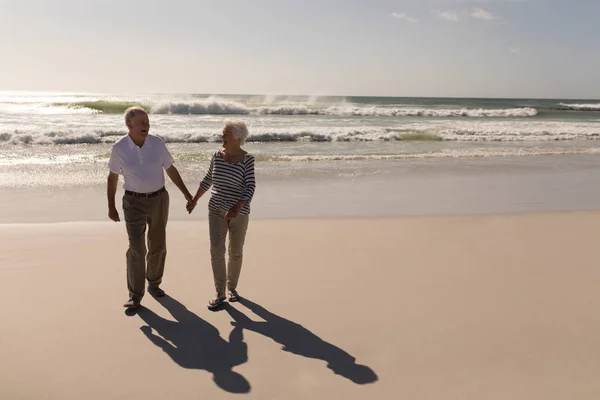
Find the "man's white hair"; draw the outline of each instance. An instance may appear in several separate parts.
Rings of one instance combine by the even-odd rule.
[[[225,123],[225,128],[230,131],[233,136],[240,141],[240,145],[244,145],[249,134],[249,132],[245,122],[237,120],[226,120]]]
[[[128,108],[127,108],[124,113],[125,123],[129,124],[130,120],[136,116],[139,113],[147,114],[146,110],[139,106],[133,106]]]

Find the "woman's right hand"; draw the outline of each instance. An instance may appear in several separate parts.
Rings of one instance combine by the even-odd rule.
[[[197,200],[190,200],[192,201],[188,201],[186,205],[186,208],[189,214],[191,214],[194,209],[195,208],[197,204]]]

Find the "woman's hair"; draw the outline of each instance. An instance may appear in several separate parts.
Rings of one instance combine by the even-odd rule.
[[[246,125],[243,121],[238,121],[227,120],[225,123],[225,128],[230,131],[230,132],[235,138],[239,140],[241,145],[245,144],[247,138],[249,134],[248,129]]]

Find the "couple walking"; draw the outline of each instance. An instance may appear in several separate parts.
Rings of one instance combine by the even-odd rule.
[[[129,240],[129,247],[126,253],[129,300],[123,305],[128,308],[138,308],[145,293],[145,281],[148,280],[148,292],[156,298],[166,295],[161,286],[167,252],[166,243],[166,230],[169,208],[169,194],[165,187],[164,171],[187,199],[186,209],[190,213],[194,210],[200,197],[212,187],[208,215],[211,258],[216,294],[208,303],[208,309],[217,309],[227,298],[232,301],[239,300],[237,286],[242,264],[243,249],[250,213],[250,205],[255,189],[254,157],[241,148],[249,134],[245,123],[240,121],[227,121],[222,132],[222,148],[213,154],[209,168],[195,195],[190,193],[175,166],[173,158],[163,141],[157,136],[149,135],[150,123],[146,111],[139,107],[131,107],[125,111],[125,121],[129,133],[114,143],[108,165],[110,171],[107,180],[108,217],[115,222],[120,221],[115,200],[119,175],[123,175],[125,192],[122,199],[124,219]],[[229,234],[229,261],[225,263],[226,241]]]

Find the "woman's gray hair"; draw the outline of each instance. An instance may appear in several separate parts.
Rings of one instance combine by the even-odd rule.
[[[226,120],[225,123],[225,129],[229,130],[229,131],[234,137],[240,141],[240,145],[244,145],[249,134],[249,132],[245,122],[241,121]]]
[[[127,108],[124,113],[124,115],[125,123],[128,124],[132,118],[133,118],[139,113],[147,114],[146,110],[139,106],[134,106]]]

